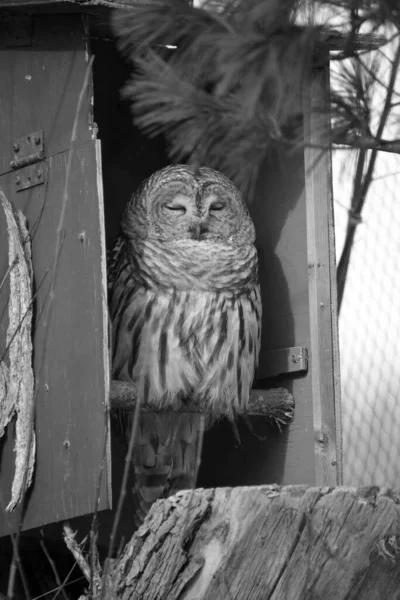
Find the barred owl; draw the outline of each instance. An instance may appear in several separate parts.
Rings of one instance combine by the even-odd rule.
[[[112,378],[133,383],[143,402],[155,408],[155,412],[142,412],[134,452],[136,523],[140,522],[155,499],[185,488],[194,487],[202,439],[202,417],[197,413],[172,412],[193,402],[203,408],[209,422],[224,416],[233,419],[247,404],[257,364],[260,344],[261,304],[254,226],[245,204],[235,186],[221,174],[209,168],[178,165],[165,168],[152,175],[128,203],[121,224],[121,233],[110,255],[109,272],[109,302],[112,327]]]

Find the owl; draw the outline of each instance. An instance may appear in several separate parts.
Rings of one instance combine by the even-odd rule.
[[[109,256],[109,306],[112,329],[112,378],[134,384],[137,394],[150,410],[142,411],[134,447],[133,462],[135,476],[134,507],[137,524],[141,522],[155,499],[194,486],[200,459],[205,414],[209,424],[223,416],[233,420],[247,405],[258,360],[261,329],[261,302],[254,226],[245,203],[235,185],[223,175],[209,168],[174,165],[154,173],[131,198],[123,215],[120,234]],[[193,405],[201,407],[201,413],[181,411]]]

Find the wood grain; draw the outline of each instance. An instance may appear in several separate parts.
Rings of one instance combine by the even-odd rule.
[[[225,600],[236,598],[244,600],[344,600],[361,598],[365,600],[397,600],[400,587],[400,496],[376,488],[362,489],[261,486],[245,488],[225,488],[182,492],[168,499],[156,502],[142,526],[129,542],[111,574],[112,585],[106,597],[127,600]]]
[[[315,439],[315,464],[317,485],[335,485],[341,483],[341,432],[340,409],[340,389],[338,385],[338,353],[336,291],[334,259],[331,247],[333,243],[332,230],[333,226],[332,209],[331,153],[324,148],[324,140],[329,139],[329,122],[327,106],[328,101],[327,92],[329,84],[329,66],[314,71],[312,89],[304,98],[305,171],[306,183],[307,241],[309,291],[311,371],[313,406],[313,423]]]
[[[28,494],[23,530],[93,512],[99,495],[99,508],[110,508],[110,460],[108,425],[108,385],[107,320],[103,208],[99,158],[99,142],[92,141],[92,85],[84,86],[88,73],[88,56],[82,15],[34,15],[31,46],[5,49],[0,52],[0,67],[3,77],[0,92],[0,185],[13,205],[26,216],[31,237],[34,284],[34,321],[33,354],[37,443],[36,468],[32,491]],[[13,139],[43,128],[48,179],[44,184],[17,192],[15,186],[15,172],[10,171],[9,162]],[[7,502],[13,471],[13,432],[10,426],[0,459],[0,511]],[[16,529],[21,517],[20,510],[11,515],[0,514],[0,535]]]
[[[33,490],[29,498],[24,523],[26,529],[92,512],[96,504],[96,492],[103,458],[108,456],[107,377],[108,372],[104,357],[104,349],[107,339],[104,315],[104,284],[101,266],[100,223],[96,198],[96,157],[95,142],[89,142],[74,150],[62,245],[54,286],[52,308],[49,313],[48,297],[51,290],[50,276],[55,254],[56,232],[64,189],[68,151],[49,159],[49,180],[46,188],[41,186],[19,193],[13,202],[27,215],[29,229],[32,234],[32,254],[36,297],[35,302],[34,363],[37,443],[36,471]],[[3,499],[7,503],[6,490],[10,489],[13,462],[12,451],[12,432],[10,431],[1,457],[0,486]],[[100,488],[100,508],[110,508],[109,485],[109,470],[106,466]],[[0,520],[0,534],[14,528],[21,515],[17,513]],[[13,187],[13,174],[0,177],[0,184],[11,199]]]
[[[70,145],[72,127],[74,122],[78,96],[84,79],[87,65],[86,56],[86,46],[83,33],[82,17],[78,15],[63,18],[46,15],[33,17],[32,27],[33,35],[32,46],[1,49],[0,56],[1,87],[0,100],[0,138],[1,142],[0,163],[0,175],[11,171],[10,162],[14,156],[12,145],[15,139],[39,130],[44,130],[45,156],[51,156],[68,149]],[[89,128],[89,113],[91,90],[88,89],[82,111],[79,116],[77,142],[91,141],[92,133]]]

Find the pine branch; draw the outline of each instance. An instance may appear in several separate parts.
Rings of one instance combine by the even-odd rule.
[[[125,90],[125,96],[132,102],[135,123],[151,136],[163,132],[168,140],[170,157],[174,160],[194,164],[206,164],[221,171],[233,180],[243,193],[248,195],[255,183],[259,169],[269,148],[277,143],[290,144],[291,140],[287,135],[288,125],[301,114],[301,92],[310,74],[312,51],[318,39],[320,28],[306,28],[295,25],[290,18],[297,3],[292,0],[284,2],[264,1],[229,2],[224,9],[214,12],[190,8],[177,0],[168,3],[158,2],[143,5],[139,3],[129,11],[116,16],[114,27],[120,41],[120,47],[135,65],[136,71]],[[154,48],[167,44],[178,47],[167,59],[163,52]]]

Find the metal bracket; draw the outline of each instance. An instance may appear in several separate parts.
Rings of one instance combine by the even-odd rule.
[[[44,158],[44,139],[43,130],[34,132],[22,137],[16,139],[13,144],[14,158],[10,163],[10,167],[13,169],[17,169],[29,165],[36,163]]]
[[[267,377],[277,376],[282,374],[304,372],[308,371],[308,355],[307,348],[298,346],[299,347],[290,347],[267,352],[263,357],[263,363],[265,361],[267,373]]]
[[[20,191],[45,183],[47,176],[47,165],[43,162],[44,154],[44,138],[43,129],[16,139],[13,144],[14,159],[10,163],[11,169],[19,171],[15,176],[15,185],[16,191]]]
[[[47,162],[41,162],[40,164],[30,165],[18,171],[18,174],[15,175],[15,186],[17,192],[39,185],[43,184],[47,179]]]

